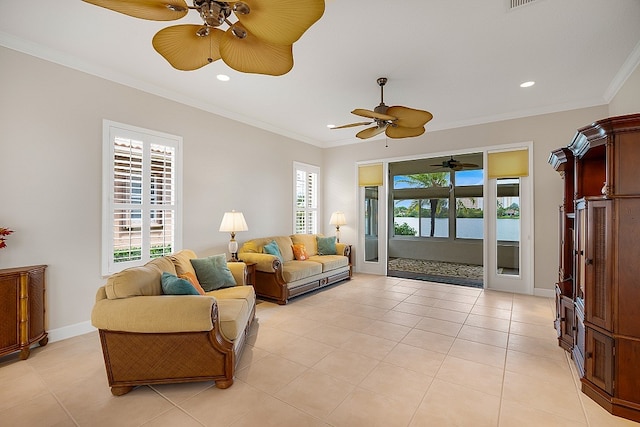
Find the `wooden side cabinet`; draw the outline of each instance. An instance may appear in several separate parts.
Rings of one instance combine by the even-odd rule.
[[[0,356],[15,352],[20,350],[20,357],[23,361],[29,357],[31,345],[37,341],[42,347],[48,343],[48,337],[45,327],[45,273],[46,265],[39,265],[18,268],[0,269]]]

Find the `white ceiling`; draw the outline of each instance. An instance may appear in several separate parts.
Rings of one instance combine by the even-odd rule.
[[[354,136],[360,128],[329,130],[327,124],[339,125],[362,120],[349,112],[355,108],[373,109],[380,101],[376,78],[388,77],[384,103],[428,110],[435,115],[426,132],[430,131],[608,103],[640,61],[640,0],[540,0],[508,11],[509,0],[327,0],[325,14],[293,47],[295,66],[287,75],[278,77],[238,73],[219,61],[192,72],[175,71],[151,46],[151,39],[159,29],[179,23],[199,23],[200,17],[193,11],[177,22],[156,22],[137,19],[75,0],[34,0],[30,2],[1,0],[0,44],[293,138],[322,147],[360,142]],[[519,87],[520,82],[535,79],[536,85],[525,90]],[[214,77],[222,72],[232,78],[224,84]]]

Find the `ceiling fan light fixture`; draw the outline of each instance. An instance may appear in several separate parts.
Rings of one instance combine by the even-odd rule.
[[[210,32],[210,31],[209,27],[205,26],[204,26],[197,31],[196,30],[196,35],[200,37],[205,37],[209,36]]]
[[[178,5],[170,4],[165,4],[166,8],[174,12],[188,12],[188,7],[183,7]]]
[[[237,14],[245,15],[249,14],[251,10],[249,6],[246,3],[242,2],[236,2],[233,6],[233,12]]]
[[[235,25],[231,27],[231,31],[233,35],[239,39],[245,39],[247,36],[247,31],[242,28],[238,26]]]

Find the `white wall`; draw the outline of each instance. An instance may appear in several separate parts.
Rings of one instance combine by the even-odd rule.
[[[608,109],[605,105],[596,107],[498,122],[434,132],[427,132],[420,137],[404,140],[389,140],[387,148],[385,140],[370,140],[356,144],[328,149],[324,153],[324,174],[331,179],[325,181],[325,213],[335,210],[344,210],[349,223],[341,228],[341,242],[357,242],[356,227],[357,203],[355,162],[410,157],[428,157],[433,153],[444,154],[456,151],[497,145],[533,141],[534,171],[534,202],[535,206],[534,223],[535,233],[534,237],[535,283],[536,293],[547,294],[557,280],[558,258],[558,207],[562,202],[563,183],[560,176],[547,162],[551,150],[568,145],[578,129],[608,115]],[[327,197],[337,193],[339,197]]]
[[[7,240],[8,247],[0,251],[0,268],[47,263],[47,309],[48,329],[62,337],[75,332],[64,328],[87,327],[96,290],[104,281],[100,274],[101,168],[102,120],[107,119],[182,136],[184,140],[184,247],[193,248],[200,256],[226,252],[229,235],[217,231],[224,211],[235,209],[244,212],[250,230],[237,235],[239,241],[267,235],[290,234],[292,230],[292,165],[294,160],[322,166],[322,150],[318,148],[39,59],[0,46],[0,226],[16,230]]]
[[[640,113],[640,66],[637,66],[633,73],[629,76],[619,91],[609,104],[609,116],[616,116],[636,113]]]

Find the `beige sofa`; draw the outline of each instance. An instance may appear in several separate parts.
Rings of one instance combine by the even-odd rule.
[[[279,304],[286,304],[290,298],[351,278],[352,274],[351,246],[343,243],[336,243],[337,255],[318,255],[317,234],[295,234],[290,236],[277,236],[253,239],[244,243],[237,254],[242,261],[256,263],[256,277],[254,285],[257,295],[262,298],[276,301]],[[292,248],[294,244],[304,245],[309,258],[303,261],[295,260]],[[264,252],[264,246],[273,241],[276,242],[282,256],[282,262],[275,256]]]
[[[228,263],[238,286],[211,291],[203,295],[163,295],[161,277],[163,272],[179,275],[187,272],[196,273],[189,260],[197,257],[193,251],[183,250],[173,255],[155,259],[143,266],[130,268],[111,276],[105,285],[98,289],[96,300],[91,316],[92,323],[99,331],[108,379],[112,394],[119,395],[127,393],[139,385],[202,381],[215,381],[217,388],[227,388],[233,384],[234,372],[255,314],[255,293],[253,287],[245,286],[247,274],[246,263]]]

